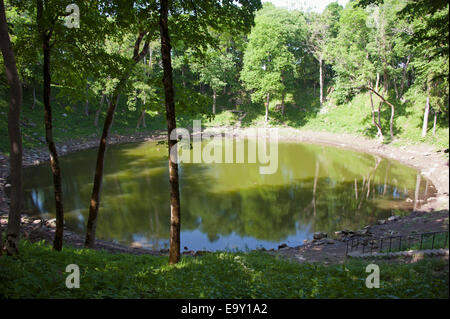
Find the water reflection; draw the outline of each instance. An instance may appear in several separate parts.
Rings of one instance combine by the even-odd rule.
[[[400,210],[417,208],[423,200],[434,193],[434,187],[413,169],[379,157],[324,146],[289,143],[279,143],[279,167],[277,173],[272,175],[259,175],[259,164],[182,164],[180,168],[180,187],[182,211],[182,247],[186,246],[190,249],[229,250],[263,247],[270,248],[276,247],[280,242],[290,242],[293,246],[311,238],[314,231],[332,232],[345,228],[352,229],[365,226]],[[122,243],[140,242],[144,247],[155,249],[167,248],[168,242],[170,217],[168,172],[166,147],[152,142],[112,146],[108,151],[105,167],[105,176],[97,232],[98,238],[112,240]],[[93,177],[96,152],[92,150],[81,152],[62,158],[63,190],[67,225],[76,231],[84,232]],[[30,213],[53,216],[54,208],[52,179],[48,165],[25,169],[26,208]]]

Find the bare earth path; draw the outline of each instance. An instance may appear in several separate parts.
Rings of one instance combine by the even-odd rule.
[[[322,132],[315,132],[286,128],[279,128],[279,139],[333,146],[372,154],[395,160],[416,169],[433,182],[437,192],[435,196],[410,215],[394,221],[388,221],[382,225],[368,225],[371,233],[375,236],[384,236],[393,232],[397,235],[409,235],[412,231],[421,232],[448,230],[449,220],[449,175],[448,156],[441,150],[437,150],[432,146],[421,144],[415,144],[404,146],[397,146],[390,144],[383,144],[375,140],[353,135]],[[318,242],[300,243],[295,247],[285,247],[270,253],[300,262],[316,262],[333,263],[345,260],[345,243],[334,239],[332,244]],[[32,241],[44,239],[49,240],[53,237],[54,229],[51,222],[39,221],[30,218],[24,217],[23,222],[24,235]],[[8,205],[8,199],[5,193],[7,187],[8,165],[7,157],[0,153],[0,205],[1,227],[6,228]],[[96,245],[95,249],[102,249],[112,252],[165,255],[166,251],[149,251],[138,246],[130,247],[99,240]],[[98,138],[91,139],[75,140],[57,144],[58,152],[64,155],[84,149],[98,147]],[[165,139],[164,135],[158,131],[153,134],[147,133],[140,133],[130,136],[112,136],[109,144],[114,144]],[[24,150],[24,166],[37,165],[48,160],[48,154],[45,148],[39,149]],[[67,229],[65,233],[65,242],[76,247],[82,247],[84,237]],[[227,128],[207,128],[206,131],[225,131],[237,136],[246,133],[249,129],[229,127]]]

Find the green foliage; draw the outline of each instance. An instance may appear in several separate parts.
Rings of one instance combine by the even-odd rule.
[[[244,82],[246,89],[252,92],[252,102],[262,102],[263,98],[269,93],[279,97],[286,87],[286,80],[293,77],[297,71],[296,66],[299,56],[302,52],[302,42],[304,42],[306,37],[306,30],[304,17],[298,12],[292,12],[281,9],[276,9],[270,5],[265,5],[263,9],[259,12],[255,20],[255,26],[249,36],[249,41],[243,57],[244,68],[241,73],[241,80]]]
[[[195,258],[183,257],[180,263],[174,266],[167,265],[167,257],[140,256],[121,254],[112,254],[90,250],[81,250],[65,247],[62,252],[53,252],[49,246],[40,243],[34,244],[20,242],[21,257],[0,256],[0,264],[3,270],[0,274],[0,295],[4,298],[388,298],[448,298],[448,263],[440,260],[423,260],[413,264],[390,264],[380,261],[381,279],[379,289],[367,289],[364,281],[368,275],[365,270],[370,261],[349,261],[342,265],[334,265],[298,264],[275,258],[264,252],[240,253],[232,253],[218,252]],[[80,289],[67,289],[64,284],[69,273],[65,273],[65,269],[68,264],[77,264],[80,268]]]

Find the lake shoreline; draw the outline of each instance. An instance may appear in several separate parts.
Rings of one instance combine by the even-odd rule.
[[[431,146],[423,144],[417,144],[405,146],[397,146],[390,144],[383,144],[375,140],[353,135],[307,131],[289,128],[279,128],[279,140],[324,145],[357,151],[398,161],[419,171],[424,176],[431,180],[437,191],[436,195],[420,208],[420,213],[430,213],[427,217],[435,215],[434,219],[441,220],[443,215],[448,217],[449,195],[449,174],[448,161],[442,151],[438,152]],[[54,232],[51,221],[29,218],[25,215],[22,219],[24,235],[32,241],[36,241],[44,239],[51,242]],[[163,131],[156,131],[151,133],[137,133],[129,135],[114,135],[109,138],[108,145],[114,145],[138,142],[166,140],[167,136]],[[83,139],[73,140],[57,143],[58,155],[64,156],[72,153],[98,147],[99,137]],[[137,246],[126,246],[101,240],[97,240],[95,249],[102,249],[116,253],[167,255],[167,251],[153,251]],[[7,216],[8,208],[8,198],[4,189],[8,187],[6,180],[9,173],[8,161],[7,157],[0,154],[0,215]],[[47,147],[31,149],[24,149],[23,166],[27,167],[40,165],[49,161]],[[236,137],[247,135],[254,129],[250,128],[222,127],[208,127],[203,129],[201,133],[224,133]],[[303,244],[295,247],[283,247],[279,250],[283,256],[290,257],[297,256],[299,251],[313,250],[317,246],[310,243]],[[83,247],[84,237],[65,228],[64,243],[77,247]],[[340,243],[336,240],[336,244],[321,246],[323,257],[328,253],[335,254],[341,249],[336,250]],[[303,254],[297,261],[310,260],[315,258],[308,258],[307,254]],[[417,211],[403,218],[404,219],[417,218]],[[385,225],[374,225],[373,229],[379,226],[389,227],[389,222]],[[196,255],[196,252],[189,252],[188,255]]]

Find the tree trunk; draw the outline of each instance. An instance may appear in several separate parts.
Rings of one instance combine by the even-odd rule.
[[[285,100],[286,92],[287,91],[283,90],[282,95],[282,103],[281,101],[282,114],[284,117],[285,111]]]
[[[377,122],[375,118],[375,112],[374,108],[372,92],[371,93],[370,91],[371,112],[372,110],[372,120],[374,125],[377,129],[377,137],[381,140],[383,140],[384,139],[381,127]]]
[[[422,132],[422,137],[425,137],[427,133],[428,125],[429,110],[430,108],[429,97],[428,95],[426,102],[426,106],[424,112],[424,116]]]
[[[410,54],[407,58],[407,61],[403,70],[403,72],[400,87],[400,98],[404,97],[403,96],[405,80],[407,75],[407,70],[411,59],[411,55]]]
[[[213,108],[212,110],[213,114],[216,114],[216,91],[217,90],[213,89]]]
[[[266,101],[265,106],[265,121],[267,124],[268,120],[269,107],[270,97],[270,93],[267,93]]]
[[[391,108],[390,127],[390,132],[391,140],[395,139],[394,138],[393,127],[393,121],[395,114],[395,108],[393,104],[391,103],[377,92],[377,91],[372,88],[373,87],[368,86],[367,88],[380,98],[384,103],[388,104]]]
[[[103,93],[100,101],[99,106],[96,112],[94,122],[94,126],[97,127],[98,127],[98,124],[99,118],[104,101],[105,97],[105,94]]]
[[[433,129],[433,136],[437,135],[436,134],[437,119],[438,113],[436,110],[434,113]]]
[[[144,108],[141,112],[141,116],[140,114],[136,128],[137,129],[139,129],[141,126],[142,123],[142,127],[146,127],[145,119],[145,115],[146,113]]]
[[[319,73],[320,93],[320,106],[324,105],[323,104],[323,86],[324,82],[323,75],[323,61],[321,57],[319,60],[319,67],[320,75]]]
[[[396,99],[398,100],[400,98],[399,93],[399,91],[397,85],[395,81],[393,81],[393,84],[396,95]]]
[[[100,195],[104,170],[104,159],[106,150],[108,134],[112,124],[115,111],[119,101],[121,88],[125,85],[132,68],[147,54],[151,37],[149,34],[141,52],[139,54],[140,45],[147,32],[140,32],[134,46],[133,57],[134,64],[126,71],[115,88],[110,101],[105,120],[98,150],[97,157],[94,181],[89,208],[89,213],[86,231],[85,243],[85,247],[93,248],[95,243],[95,233],[96,229],[98,212],[100,203]]]
[[[36,89],[37,88],[33,87],[33,99],[32,110],[34,110],[36,105]]]
[[[93,190],[92,190],[90,203],[85,242],[85,247],[94,248],[97,218],[100,201],[100,191],[102,182],[104,162],[104,158],[106,150],[107,139],[110,127],[113,120],[115,110],[117,103],[120,85],[118,85],[110,101],[103,128],[102,135],[99,146],[97,156],[96,168],[95,172]]]
[[[89,104],[88,93],[89,89],[89,85],[87,82],[86,89],[86,97],[85,112],[85,116],[87,116],[88,118],[89,114]]]
[[[37,0],[37,19],[42,42],[43,56],[43,67],[44,89],[43,99],[44,103],[44,113],[46,140],[50,155],[50,166],[52,171],[54,188],[56,224],[55,235],[53,245],[54,250],[59,251],[62,249],[63,239],[64,216],[62,200],[61,177],[58,155],[55,144],[53,139],[52,122],[51,95],[51,77],[50,66],[51,52],[50,41],[53,30],[46,29],[42,23],[43,19],[43,13],[44,7],[43,0]]]
[[[393,128],[395,113],[395,108],[393,104],[389,103],[390,107],[391,105],[391,109],[390,126],[390,132],[391,142],[394,138],[394,133]]]
[[[18,243],[20,236],[20,228],[22,189],[22,139],[20,127],[20,115],[22,100],[22,88],[20,82],[13,50],[9,36],[5,10],[4,1],[0,0],[0,47],[2,52],[5,68],[6,77],[10,88],[10,101],[8,115],[8,132],[10,144],[10,170],[11,188],[10,199],[11,199],[8,218],[8,224],[6,234],[6,252],[10,255],[18,253]],[[0,239],[0,255],[3,248],[3,239]]]
[[[43,47],[44,63],[43,67],[44,81],[44,113],[45,123],[46,141],[49,149],[50,157],[50,164],[53,176],[54,191],[56,214],[56,227],[53,248],[58,251],[62,250],[63,238],[64,216],[62,200],[61,177],[59,161],[57,151],[53,138],[52,125],[52,109],[50,104],[51,84],[50,61],[50,54],[51,54],[49,41],[50,39],[45,33],[43,36]]]
[[[175,112],[174,92],[172,74],[171,49],[170,39],[168,25],[168,0],[161,0],[160,15],[160,26],[161,48],[161,53],[164,73],[163,78],[165,97],[166,115],[168,132],[169,154],[169,176],[171,189],[170,193],[171,215],[170,240],[169,259],[170,264],[178,263],[180,259],[180,198],[179,191],[178,168],[177,162],[172,161],[170,154],[170,149],[178,142],[175,140],[171,140],[170,137],[172,130],[176,129]]]

